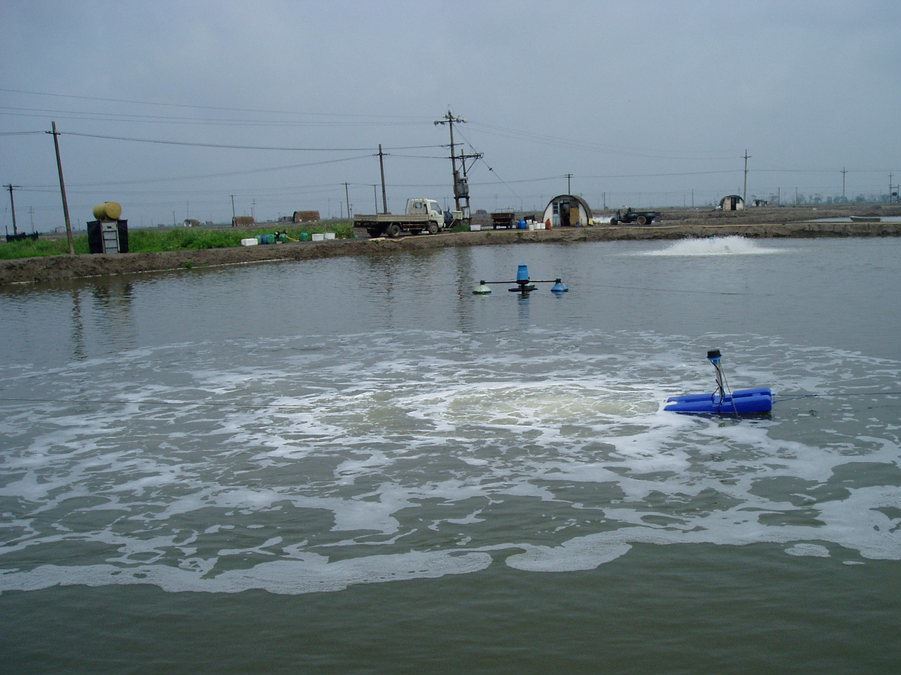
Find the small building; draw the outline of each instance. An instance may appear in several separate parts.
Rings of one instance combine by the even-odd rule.
[[[720,200],[719,204],[719,208],[725,211],[735,211],[744,209],[744,199],[739,195],[727,195]]]
[[[293,223],[299,223],[313,222],[321,220],[319,211],[313,210],[307,211],[295,211],[293,214]]]
[[[186,218],[183,222],[184,227],[201,227],[201,222],[197,219]]]
[[[232,226],[237,227],[250,226],[255,224],[255,220],[253,216],[235,216],[232,220]]]
[[[589,226],[591,219],[591,209],[587,202],[579,196],[562,194],[551,199],[544,212],[542,219],[545,224],[550,223],[552,227],[581,226]]]

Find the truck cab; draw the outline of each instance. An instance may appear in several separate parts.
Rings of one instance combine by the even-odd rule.
[[[442,229],[444,225],[444,214],[437,200],[421,197],[417,198],[411,198],[407,200],[406,215],[421,215],[428,216],[428,220],[435,223]]]

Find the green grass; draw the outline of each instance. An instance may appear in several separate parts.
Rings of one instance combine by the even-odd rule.
[[[240,246],[241,239],[254,237],[259,234],[270,234],[276,231],[285,232],[293,239],[301,239],[301,233],[335,232],[337,238],[353,238],[353,227],[351,223],[335,223],[327,225],[295,226],[286,227],[282,224],[276,227],[247,229],[243,228],[212,229],[204,228],[176,228],[164,230],[142,229],[129,229],[129,251],[133,253],[144,252],[159,252],[183,250],[197,250],[235,247]],[[48,237],[43,239],[0,243],[0,259],[13,259],[43,256],[64,255],[68,253],[66,237]],[[87,254],[89,250],[86,233],[74,236],[76,254]]]
[[[34,240],[29,239],[11,242],[0,242],[0,259],[11,259],[63,255],[68,254],[68,245],[66,237],[56,237]],[[87,234],[74,236],[75,252],[80,254],[89,252]]]

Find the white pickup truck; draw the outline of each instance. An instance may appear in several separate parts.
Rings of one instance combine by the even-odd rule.
[[[393,238],[399,236],[403,232],[419,234],[426,230],[429,234],[437,234],[454,223],[462,214],[451,212],[452,216],[447,219],[437,200],[423,197],[408,198],[405,211],[403,215],[389,214],[362,214],[354,216],[354,227],[365,228],[371,237],[377,237],[386,235]]]

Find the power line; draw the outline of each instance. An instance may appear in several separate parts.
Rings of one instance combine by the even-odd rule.
[[[697,153],[692,156],[685,156],[685,152],[648,149],[640,149],[609,145],[588,141],[568,138],[533,132],[518,130],[477,122],[472,122],[473,127],[481,127],[484,133],[533,142],[540,144],[545,144],[610,153],[627,153],[631,155],[659,159],[704,160],[704,161],[733,159],[733,155],[709,152]]]
[[[345,121],[339,122],[317,121],[245,119],[225,118],[217,119],[143,114],[135,113],[120,113],[105,111],[84,111],[53,108],[35,108],[11,106],[1,106],[0,114],[15,116],[33,117],[47,115],[62,116],[69,119],[123,122],[156,123],[194,125],[225,126],[287,127],[306,126],[318,127],[329,126],[411,126],[423,124],[423,122],[402,121],[377,123],[369,121]],[[2,112],[4,111],[22,111],[20,112]]]
[[[275,151],[343,152],[372,150],[372,147],[302,147],[280,146],[259,146],[211,143],[192,141],[180,141],[174,140],[116,136],[78,132],[65,132],[63,135],[112,140],[182,146],[230,149]],[[399,146],[395,148],[387,148],[401,150],[443,147],[442,145],[419,145],[417,146]]]
[[[14,132],[0,132],[0,136],[28,135],[37,134],[44,134],[44,131],[16,131]]]
[[[89,96],[7,88],[0,87],[0,91],[4,92],[92,101],[122,103],[176,108],[271,114],[283,114],[332,117],[365,118],[408,119],[422,120],[424,124],[428,118],[422,116],[366,113],[309,112],[292,110],[280,110],[187,104],[181,104],[147,100]]]
[[[83,188],[95,186],[99,187],[153,183],[225,177],[251,174],[273,172],[315,166],[319,166],[371,158],[373,154],[366,154],[342,158],[268,167],[205,174],[181,176],[172,176],[156,178],[127,180],[121,181],[107,181],[92,183],[74,183],[69,185]],[[22,189],[29,190],[48,187],[47,186],[30,186]]]

